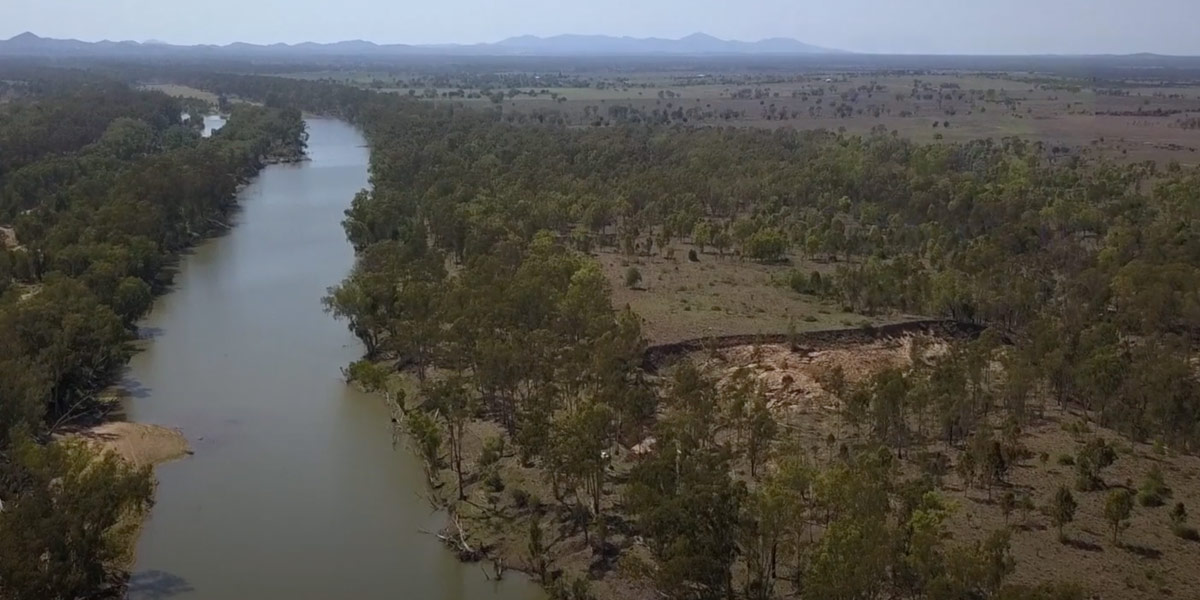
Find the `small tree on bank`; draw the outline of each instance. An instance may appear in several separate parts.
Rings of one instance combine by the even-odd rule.
[[[1065,524],[1073,521],[1077,505],[1069,489],[1064,486],[1060,486],[1055,495],[1049,507],[1049,514],[1053,523],[1058,529],[1058,537],[1060,541],[1065,540],[1064,529]]]
[[[1134,503],[1133,494],[1128,490],[1122,488],[1112,490],[1107,497],[1104,510],[1104,514],[1106,519],[1112,527],[1114,544],[1119,544],[1119,532],[1127,527]]]

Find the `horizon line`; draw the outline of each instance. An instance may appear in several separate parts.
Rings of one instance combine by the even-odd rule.
[[[637,40],[681,41],[691,37],[703,36],[717,41],[750,44],[776,40],[782,40],[806,45],[826,52],[811,53],[815,56],[846,55],[869,56],[952,57],[991,57],[995,58],[1046,57],[1121,57],[1145,55],[1172,58],[1198,58],[1200,54],[1176,54],[1148,51],[1030,52],[910,51],[870,51],[850,50],[815,44],[790,36],[771,36],[750,40],[721,37],[700,31],[677,37],[668,37],[659,35],[637,36],[622,34],[590,33],[524,34],[510,35],[494,41],[464,42],[381,42],[360,38],[322,42],[309,39],[293,42],[250,42],[239,40],[224,43],[210,42],[180,43],[152,37],[143,40],[106,38],[98,39],[83,39],[75,37],[51,37],[25,30],[5,38],[0,38],[0,42],[12,41],[28,34],[42,40],[76,42],[90,44],[109,43],[122,44],[129,43],[145,46],[161,45],[179,48],[214,47],[221,48],[236,45],[246,45],[260,47],[314,45],[327,46],[346,43],[367,43],[378,47],[399,46],[432,49],[443,47],[467,48],[473,46],[488,46],[519,38],[532,38],[543,40],[561,37],[590,37]],[[753,56],[790,54],[786,52],[765,52],[748,54]],[[673,56],[701,56],[705,54],[678,53]],[[633,53],[621,53],[631,56],[640,56]],[[601,52],[595,55],[609,55]],[[584,57],[590,53],[581,53]]]

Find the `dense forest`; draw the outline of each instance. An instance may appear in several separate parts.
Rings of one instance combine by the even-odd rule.
[[[363,126],[372,145],[372,189],[357,196],[343,224],[360,256],[354,272],[325,299],[367,346],[368,357],[348,371],[362,385],[385,392],[434,484],[447,471],[454,480],[447,508],[465,515],[478,493],[495,500],[506,487],[500,464],[510,459],[543,475],[552,499],[512,488],[512,509],[528,523],[523,562],[558,598],[590,598],[589,584],[612,570],[663,597],[946,598],[1077,598],[1085,592],[1074,584],[1049,582],[1033,587],[1005,582],[1014,567],[1006,529],[974,542],[948,541],[943,524],[952,509],[939,490],[948,473],[981,490],[1003,489],[1014,465],[1031,459],[1020,434],[1054,404],[1134,439],[1190,452],[1200,443],[1200,405],[1191,344],[1198,322],[1197,172],[1172,165],[1119,165],[1056,156],[1049,148],[1016,139],[923,146],[882,130],[863,136],[807,131],[632,125],[592,129],[505,119],[501,111],[428,104],[331,85],[271,78],[211,76],[192,85],[339,114]],[[587,254],[603,247],[631,256],[672,252],[676,243],[692,247],[692,260],[784,261],[796,253],[836,265],[833,276],[794,271],[786,283],[799,292],[833,298],[860,313],[897,309],[988,326],[980,339],[853,384],[829,380],[849,430],[830,442],[839,449],[822,457],[798,446],[774,420],[763,392],[746,378],[722,381],[688,360],[668,373],[646,372],[638,316],[611,306],[608,283]],[[1075,494],[1107,489],[1100,472],[1117,458],[1104,439],[1082,434]],[[1076,513],[1071,489],[1003,496],[1002,504],[1037,508],[1060,530]],[[547,527],[582,535],[595,560],[582,574],[556,564]],[[1128,519],[1132,498],[1114,487],[1104,510],[1116,533]],[[501,434],[468,454],[472,423],[497,422]],[[1161,473],[1144,486],[1144,506],[1161,505]],[[1177,536],[1194,536],[1181,503],[1171,515]],[[450,537],[462,554],[478,559],[479,551]],[[408,374],[398,387],[392,367]]]
[[[149,470],[129,467],[113,455],[98,456],[79,442],[52,437],[61,427],[104,410],[95,394],[111,381],[130,356],[137,321],[170,282],[169,265],[179,251],[226,226],[221,219],[232,209],[235,190],[270,158],[292,158],[304,149],[304,126],[299,110],[237,106],[220,132],[204,139],[198,111],[185,116],[185,106],[164,94],[138,91],[123,83],[81,73],[45,70],[5,76],[20,91],[16,100],[0,105],[0,318],[0,598],[83,598],[121,584],[123,576],[113,564],[123,553],[129,519],[150,503],[152,486]]]

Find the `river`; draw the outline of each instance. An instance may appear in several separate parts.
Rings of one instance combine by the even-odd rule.
[[[309,119],[309,163],[268,166],[242,193],[231,231],[201,245],[181,260],[173,291],[160,297],[142,327],[146,347],[131,360],[124,382],[130,394],[124,409],[129,420],[182,428],[196,454],[158,467],[156,502],[139,542],[129,599],[289,600],[350,598],[475,599],[523,600],[542,597],[533,584],[515,574],[499,584],[486,581],[478,565],[462,565],[430,534],[441,523],[422,496],[425,487],[421,466],[405,447],[392,448],[388,412],[379,399],[346,387],[338,369],[361,355],[363,349],[346,327],[323,312],[319,298],[346,275],[355,259],[339,222],[353,195],[367,184],[368,153],[356,129],[337,120]]]

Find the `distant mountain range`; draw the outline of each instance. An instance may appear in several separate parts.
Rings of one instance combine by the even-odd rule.
[[[106,56],[110,57],[165,56],[270,57],[370,56],[376,57],[419,55],[514,56],[725,55],[794,55],[835,54],[841,51],[812,46],[790,38],[773,38],[752,42],[723,40],[701,32],[679,39],[618,37],[601,35],[559,35],[550,37],[522,36],[509,38],[496,43],[427,45],[381,44],[359,40],[323,44],[313,43],[259,45],[238,42],[226,45],[174,45],[154,40],[143,43],[132,41],[103,41],[97,42],[44,38],[28,32],[0,42],[0,56]]]

